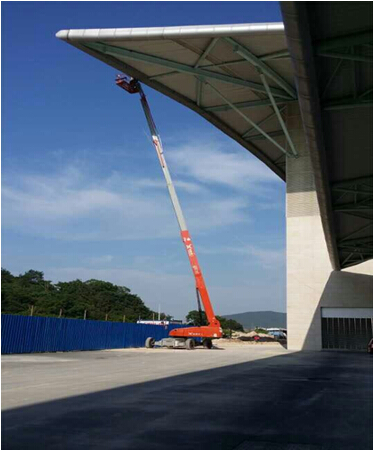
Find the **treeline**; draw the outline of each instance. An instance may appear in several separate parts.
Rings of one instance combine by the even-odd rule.
[[[230,335],[232,331],[244,331],[242,324],[232,319],[227,319],[221,316],[215,316],[219,321],[223,330],[225,335]],[[192,310],[187,314],[186,318],[187,322],[192,324],[196,326],[204,326],[208,324],[207,318],[205,312],[201,310],[201,314],[198,310]]]
[[[118,286],[108,282],[93,279],[83,282],[79,279],[68,282],[61,282],[54,284],[50,281],[44,279],[43,271],[30,270],[18,276],[14,276],[8,270],[1,268],[1,310],[3,314],[31,315],[83,319],[85,315],[88,320],[101,320],[135,322],[140,318],[147,320],[157,317],[156,313],[147,307],[138,295],[131,293],[130,289],[124,286]],[[165,319],[171,318],[162,313],[160,318]]]

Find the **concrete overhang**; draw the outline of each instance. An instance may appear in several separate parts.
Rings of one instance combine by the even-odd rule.
[[[314,171],[317,194],[325,236],[332,264],[335,269],[345,268],[373,258],[372,203],[373,198],[372,123],[372,92],[373,88],[372,57],[372,2],[351,2],[281,2],[286,34],[294,71],[304,129],[311,156]]]

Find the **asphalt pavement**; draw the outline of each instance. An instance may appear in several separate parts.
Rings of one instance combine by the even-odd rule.
[[[243,345],[210,350],[200,348],[194,350],[140,349],[24,355],[6,355],[2,357],[2,449],[63,449],[154,450],[158,449],[199,450],[322,450],[372,449],[372,357],[364,353],[335,352],[289,352],[281,347],[261,345]]]

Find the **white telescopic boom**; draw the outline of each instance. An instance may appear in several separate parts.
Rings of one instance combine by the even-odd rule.
[[[154,144],[167,185],[170,196],[179,225],[181,231],[186,231],[187,229],[186,223],[183,214],[174,186],[164,155],[163,150],[161,139],[151,114],[150,109],[145,95],[140,85],[139,90],[141,98],[141,102],[148,124],[151,133],[153,144]]]

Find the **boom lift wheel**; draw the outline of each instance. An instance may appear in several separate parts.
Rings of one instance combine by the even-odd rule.
[[[189,350],[193,350],[195,347],[195,341],[193,339],[189,338],[186,341],[186,349]]]
[[[146,339],[145,346],[147,348],[154,348],[155,343],[155,339],[151,337],[149,337]]]
[[[208,338],[207,338],[203,340],[203,346],[208,349],[212,349],[213,345],[212,340]]]

